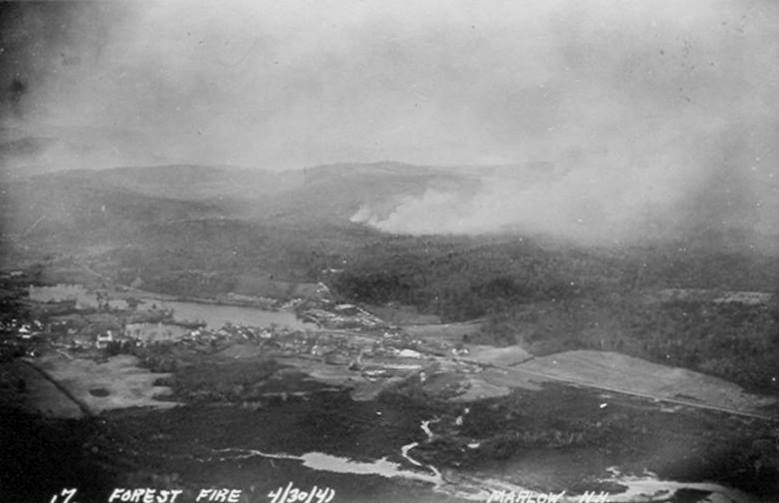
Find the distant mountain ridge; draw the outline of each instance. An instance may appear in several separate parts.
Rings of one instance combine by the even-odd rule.
[[[184,164],[138,167],[123,167],[101,170],[80,169],[38,174],[2,182],[0,186],[6,195],[1,202],[4,232],[18,238],[55,231],[91,234],[104,227],[109,234],[112,228],[141,227],[152,223],[159,225],[183,220],[208,218],[229,219],[288,225],[349,224],[348,219],[363,203],[384,204],[389,201],[418,194],[432,186],[458,187],[475,183],[472,179],[451,174],[431,168],[393,163],[331,165],[295,171],[277,172],[259,169]]]
[[[131,239],[142,243],[146,229],[154,226],[154,240],[164,239],[166,226],[175,236],[174,228],[190,221],[241,222],[240,229],[248,225],[320,232],[325,228],[351,229],[357,232],[375,231],[354,215],[362,213],[385,218],[404,202],[429,192],[455,194],[465,199],[478,192],[483,182],[479,168],[422,166],[385,161],[373,163],[351,163],[331,164],[283,172],[218,165],[177,164],[137,167],[129,166],[100,170],[79,169],[40,174],[0,182],[3,239],[7,242],[37,242],[43,248],[62,240],[68,241],[71,247],[126,243]],[[737,250],[744,237],[700,231],[684,233],[675,241],[700,249],[716,249],[721,246],[731,251]],[[541,162],[514,166],[483,167],[487,176],[501,176],[508,171],[531,182],[547,175],[554,166]],[[193,244],[198,241],[197,230],[212,227],[190,226],[186,234]],[[509,234],[520,235],[520,229],[506,229]],[[763,241],[772,242],[769,235]]]

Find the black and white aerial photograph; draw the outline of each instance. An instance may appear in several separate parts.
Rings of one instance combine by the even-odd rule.
[[[53,0],[0,2],[0,502],[29,503],[778,503],[779,487],[779,2],[770,0]]]

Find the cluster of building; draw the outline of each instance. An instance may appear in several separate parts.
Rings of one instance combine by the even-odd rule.
[[[18,356],[22,355],[33,356],[37,354],[42,334],[45,329],[45,325],[41,322],[37,320],[25,321],[15,318],[4,320],[0,320],[0,356]]]
[[[290,301],[288,308],[294,309],[302,319],[316,324],[316,330],[294,330],[281,326],[261,327],[227,323],[219,329],[206,328],[205,324],[176,323],[171,313],[153,307],[151,311],[140,311],[134,306],[110,310],[107,298],[102,298],[103,309],[80,309],[72,303],[44,303],[35,305],[45,321],[22,322],[17,320],[0,324],[0,332],[15,340],[34,341],[38,348],[46,347],[63,351],[81,351],[97,355],[134,348],[171,344],[220,350],[230,347],[237,354],[248,349],[240,347],[247,344],[264,353],[292,357],[314,358],[328,364],[344,366],[360,371],[369,380],[383,379],[417,370],[426,365],[423,361],[429,356],[429,343],[414,339],[401,329],[390,325],[379,317],[356,305],[335,303],[325,285],[317,285],[316,294]],[[230,302],[252,302],[256,308],[256,298],[234,297]]]
[[[2,333],[6,336],[15,334],[24,339],[29,339],[41,333],[44,329],[44,324],[37,320],[33,320],[29,322],[25,322],[12,317],[10,320],[4,321],[0,320],[0,333]]]
[[[361,308],[352,304],[339,304],[333,306],[329,309],[317,308],[312,308],[302,311],[301,316],[304,320],[316,323],[320,327],[332,329],[373,330],[380,328],[385,327],[385,322],[376,316]]]

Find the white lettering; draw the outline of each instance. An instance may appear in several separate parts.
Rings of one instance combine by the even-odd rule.
[[[489,503],[502,502],[503,498],[505,495],[505,491],[501,490],[497,491],[493,490],[489,498],[488,497],[487,503]]]
[[[271,503],[285,503],[287,495],[292,487],[292,482],[289,482],[286,487],[282,490],[281,486],[276,489],[276,490],[269,493],[268,497],[272,499]]]
[[[565,490],[560,493],[556,495],[552,493],[549,494],[549,503],[556,503],[561,499],[563,498],[566,492]]]
[[[198,496],[196,498],[196,502],[198,502],[203,498],[209,498],[210,496],[214,491],[214,489],[201,489],[199,492]]]
[[[316,494],[317,494],[318,488],[315,484],[309,492],[308,497],[305,503],[311,503]]]
[[[69,503],[72,497],[76,494],[77,490],[75,488],[73,489],[63,489],[61,493],[63,496],[67,495],[66,500],[65,498],[64,503]]]
[[[599,494],[594,491],[585,491],[585,493],[580,496],[577,503],[606,503],[609,493],[602,490]]]
[[[112,503],[114,499],[120,498],[122,494],[125,490],[124,488],[115,488],[112,493],[108,500],[109,503]]]

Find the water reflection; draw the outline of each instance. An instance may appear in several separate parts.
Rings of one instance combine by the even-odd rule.
[[[252,307],[181,301],[164,301],[143,297],[139,299],[141,309],[172,310],[175,321],[204,322],[207,329],[216,330],[227,324],[262,327],[276,326],[293,330],[317,329],[315,324],[299,320],[294,313],[287,311],[270,311]],[[112,298],[102,292],[90,290],[79,284],[59,284],[55,286],[29,286],[28,293],[30,299],[39,302],[52,302],[75,301],[77,309],[99,308],[107,306],[111,309],[129,309],[129,302],[120,298]]]

